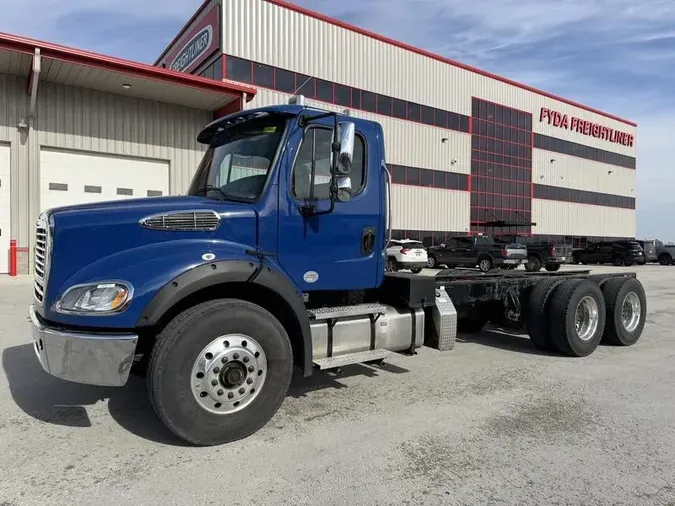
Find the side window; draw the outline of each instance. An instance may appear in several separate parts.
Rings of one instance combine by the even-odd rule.
[[[306,130],[293,169],[292,176],[291,189],[293,196],[300,199],[317,200],[326,200],[330,198],[331,164],[331,148],[333,137],[333,133],[331,129],[316,127]],[[355,195],[362,189],[365,178],[365,150],[363,139],[357,135],[354,144],[354,154],[351,173],[352,191]]]

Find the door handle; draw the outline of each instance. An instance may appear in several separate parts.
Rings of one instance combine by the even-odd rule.
[[[362,256],[370,255],[373,251],[375,243],[375,237],[376,227],[366,227],[362,233],[361,252]]]

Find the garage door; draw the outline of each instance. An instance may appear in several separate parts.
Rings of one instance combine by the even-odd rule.
[[[153,196],[167,195],[169,188],[169,163],[164,161],[146,160],[88,153],[42,149],[40,153],[41,203],[41,210],[68,205]]]
[[[0,144],[0,273],[5,274],[9,272],[9,252],[10,230],[10,151],[9,146]]]

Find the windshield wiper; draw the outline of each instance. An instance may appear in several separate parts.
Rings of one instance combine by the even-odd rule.
[[[236,198],[229,194],[221,188],[213,185],[207,185],[195,191],[195,193],[202,193],[206,194],[206,192],[210,191],[214,191],[218,192],[221,196],[221,200],[237,200]]]

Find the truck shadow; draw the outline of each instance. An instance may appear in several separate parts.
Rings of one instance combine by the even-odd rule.
[[[488,326],[482,332],[474,334],[464,333],[458,333],[457,340],[460,343],[472,343],[507,351],[533,355],[550,356],[557,355],[556,352],[546,352],[539,350],[533,346],[527,334],[507,329],[503,329],[498,327]]]
[[[5,349],[2,356],[2,364],[13,400],[21,410],[31,417],[45,423],[67,427],[80,428],[93,427],[88,408],[107,400],[107,408],[111,417],[123,428],[140,437],[157,443],[175,446],[190,446],[169,431],[156,416],[148,400],[145,378],[133,374],[125,387],[119,388],[84,385],[58,379],[44,372],[35,358],[32,343]],[[317,371],[308,379],[296,372],[287,395],[297,398],[306,396],[312,392],[327,389],[337,389],[348,388],[339,380],[358,375],[377,376],[382,373],[405,373],[405,369],[386,363],[382,366],[357,365],[345,367],[340,374]]]

